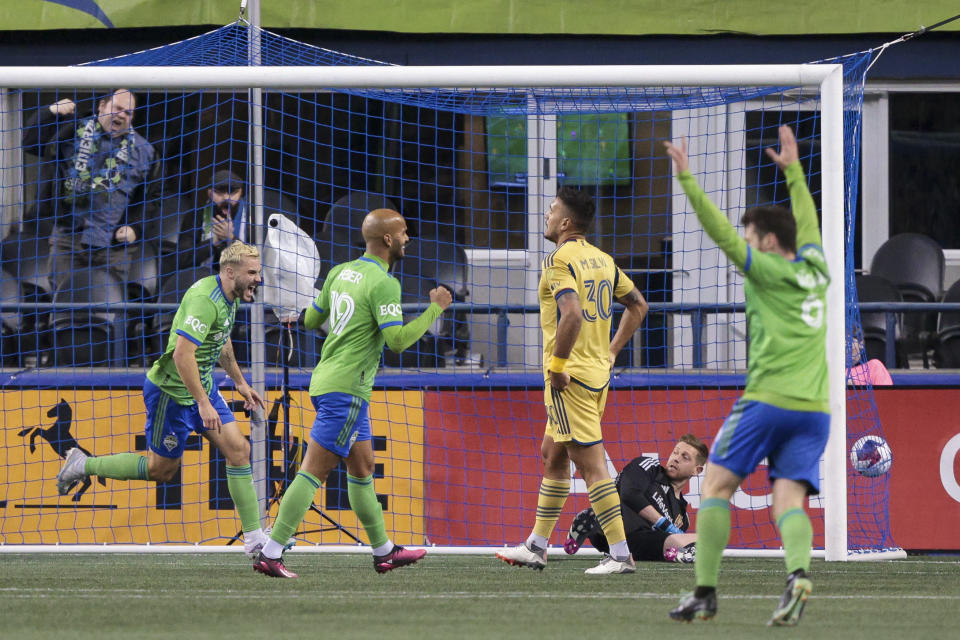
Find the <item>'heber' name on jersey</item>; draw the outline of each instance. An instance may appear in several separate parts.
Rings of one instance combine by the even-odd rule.
[[[362,273],[349,269],[344,268],[338,275],[337,279],[354,283],[359,283],[363,277]]]

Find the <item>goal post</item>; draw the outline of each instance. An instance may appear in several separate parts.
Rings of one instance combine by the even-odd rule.
[[[426,364],[422,353],[414,365],[388,362],[380,375],[386,390],[379,402],[384,414],[377,418],[391,425],[389,439],[400,433],[409,440],[403,443],[404,457],[389,464],[397,483],[384,474],[383,485],[386,496],[397,495],[397,504],[403,505],[391,520],[391,526],[408,534],[403,544],[438,544],[438,549],[476,553],[478,549],[510,542],[501,538],[489,539],[471,529],[498,526],[497,517],[479,514],[508,513],[511,522],[517,518],[518,505],[505,504],[510,499],[518,499],[517,487],[539,473],[538,462],[528,451],[515,458],[499,457],[497,465],[511,465],[519,461],[519,468],[504,472],[497,494],[471,502],[469,478],[484,475],[460,475],[459,465],[474,470],[472,458],[483,458],[492,452],[465,443],[483,443],[490,434],[483,433],[484,426],[499,419],[498,411],[506,411],[529,423],[540,420],[535,399],[536,363],[525,362],[529,353],[537,351],[535,312],[530,306],[540,251],[544,246],[536,203],[555,193],[560,177],[572,181],[572,163],[568,161],[566,176],[561,176],[559,159],[566,152],[558,139],[564,117],[645,111],[660,113],[703,105],[725,104],[758,96],[806,94],[812,95],[817,153],[820,165],[819,172],[824,250],[832,277],[827,296],[827,358],[830,390],[831,434],[822,466],[823,540],[822,555],[828,560],[844,560],[850,557],[847,448],[848,402],[847,358],[851,293],[847,289],[847,245],[849,200],[850,140],[845,140],[845,119],[852,109],[859,110],[859,101],[846,98],[843,64],[742,65],[476,66],[405,67],[358,62],[329,66],[297,66],[265,62],[265,66],[186,66],[163,64],[162,47],[155,56],[158,63],[140,67],[124,64],[124,59],[75,67],[0,67],[0,86],[13,90],[53,90],[69,92],[80,89],[97,93],[120,87],[172,96],[193,92],[225,93],[231,101],[229,115],[249,127],[245,157],[254,224],[261,233],[266,213],[263,209],[266,166],[271,152],[285,155],[279,181],[282,185],[290,172],[304,170],[294,151],[269,149],[263,132],[277,124],[261,112],[270,93],[275,94],[300,127],[318,112],[306,96],[329,92],[344,92],[349,98],[377,103],[348,112],[347,116],[379,117],[384,130],[376,152],[363,155],[364,172],[381,172],[378,178],[363,183],[380,185],[365,190],[397,201],[399,208],[416,209],[415,199],[390,190],[388,182],[410,180],[408,174],[390,172],[386,165],[410,163],[401,152],[390,152],[391,145],[399,147],[406,143],[390,127],[428,129],[427,119],[419,115],[414,127],[405,119],[405,109],[455,113],[473,119],[458,125],[443,153],[460,158],[456,170],[462,174],[491,173],[489,150],[482,160],[470,147],[477,138],[491,135],[483,129],[483,119],[495,113],[521,117],[524,122],[525,174],[517,185],[503,186],[505,200],[511,197],[511,189],[525,189],[523,217],[526,221],[519,230],[525,246],[519,248],[509,245],[497,254],[490,252],[489,267],[478,267],[466,277],[464,290],[470,290],[469,298],[456,304],[454,326],[469,326],[476,335],[487,335],[486,370],[461,364],[470,357],[449,356],[448,364]],[[651,398],[680,378],[671,374],[690,373],[697,380],[709,373],[716,392],[709,400],[711,409],[688,423],[665,427],[651,418],[649,444],[628,442],[610,453],[615,467],[633,457],[628,453],[646,445],[646,453],[687,430],[700,430],[711,438],[719,427],[713,408],[728,400],[730,386],[739,384],[746,363],[731,356],[732,367],[704,363],[693,356],[693,366],[681,365],[682,351],[709,353],[712,347],[701,345],[700,328],[677,325],[676,338],[664,338],[662,372],[632,362],[624,367],[615,388],[621,408],[616,410],[618,416],[639,415],[648,409],[638,398],[647,393]],[[267,503],[279,457],[296,459],[297,454],[286,439],[275,447],[269,441],[268,422],[274,426],[290,417],[291,407],[283,406],[271,417],[264,417],[264,423],[251,431],[260,498]],[[250,374],[256,385],[277,390],[281,376],[264,352],[266,314],[263,302],[255,302],[250,317]],[[321,261],[332,262],[346,246],[324,227],[324,213],[330,221],[337,202],[316,199],[302,205],[299,192],[289,191],[280,195],[297,196],[298,215],[311,219],[309,225],[325,235],[327,251],[320,249]],[[738,286],[730,279],[728,303],[694,294],[707,313],[742,314],[742,301],[738,303]],[[47,400],[31,399],[30,418],[25,410],[15,417],[13,409],[4,407],[8,425],[21,419],[23,431],[44,426],[35,415]],[[167,539],[156,539],[149,532],[145,536],[152,546],[197,542],[189,538],[196,529],[174,529]],[[651,308],[665,315],[687,318],[691,308],[675,301],[651,303]],[[627,144],[633,151],[631,177],[610,180],[636,180],[638,147],[659,143],[655,136],[642,140],[633,133]],[[457,204],[466,208],[482,200],[469,192],[470,176],[453,185],[458,189]],[[69,389],[83,375],[74,369],[67,378],[43,378],[44,389]],[[458,241],[441,239],[421,246],[437,246],[432,257],[419,248],[417,260],[447,260],[445,242],[455,245]],[[32,534],[18,538],[5,529],[3,550],[9,551],[46,537]],[[4,139],[24,123],[17,113],[4,113],[3,126]],[[494,445],[504,450],[531,444],[528,435],[515,435]],[[768,555],[777,553],[766,540],[759,548],[736,549],[732,555]],[[447,484],[465,483],[454,490],[428,491],[422,486],[443,477]],[[29,461],[25,460],[20,467],[7,469],[7,482],[22,481]],[[304,406],[293,407],[294,417],[309,429],[309,402]],[[132,415],[137,409],[135,384],[127,382],[129,411]],[[431,281],[435,287],[437,275],[417,274],[419,292]],[[73,547],[79,536],[57,538],[61,549]],[[450,518],[433,529],[426,525],[407,525],[407,521],[425,522]],[[457,428],[468,434],[461,451],[456,449]],[[23,520],[25,526],[45,527],[43,517]],[[173,136],[160,121],[151,130],[162,136]],[[203,540],[223,540],[226,525],[220,525],[219,531]],[[515,258],[529,252],[539,254],[527,256],[522,274]],[[115,549],[127,549],[128,537],[109,545]],[[456,399],[455,394],[462,388],[476,400]],[[331,176],[336,172],[335,161],[315,158],[313,163],[329,162]],[[453,389],[449,393],[428,397],[430,389]],[[56,459],[44,461],[45,474],[56,467]],[[34,301],[33,308],[39,310],[56,308],[56,299],[50,307]],[[98,519],[77,517],[76,528]],[[707,336],[716,330],[714,319],[701,335]],[[731,321],[730,337],[744,328]],[[446,515],[446,505],[457,505],[452,511],[468,515]],[[398,414],[411,422],[395,428]],[[131,379],[141,374],[135,369],[122,373]],[[9,435],[4,447],[20,446]],[[692,212],[672,211],[673,216],[686,215],[692,220]],[[232,97],[253,89],[246,100]],[[468,521],[471,511],[482,519],[474,523]],[[3,179],[9,181],[16,172],[3,171]],[[299,385],[308,374],[308,368],[299,372]],[[431,430],[443,434],[434,443],[434,435],[424,435]],[[190,471],[193,482],[204,471]],[[430,195],[433,204],[442,204],[438,195]],[[504,527],[505,535],[514,535],[515,528]],[[308,134],[299,134],[298,143],[308,140]],[[470,137],[469,126],[475,126],[476,136]],[[179,512],[162,517],[167,523]],[[476,255],[487,248],[477,243]],[[336,544],[353,544],[345,537]],[[410,368],[416,378],[404,377]],[[423,180],[419,178],[419,193],[423,193]],[[24,489],[23,496],[30,496],[33,489]],[[638,336],[636,350],[644,349]],[[417,168],[429,163],[417,159]],[[439,456],[432,447],[443,446]],[[630,395],[632,389],[641,389],[640,394]],[[683,133],[675,131],[669,135],[677,138]],[[25,388],[13,386],[6,393]],[[355,135],[372,136],[367,130]],[[347,112],[354,103],[346,100]],[[3,183],[4,189],[19,186]],[[331,143],[330,159],[336,154]],[[877,547],[890,546],[879,540]],[[859,544],[855,547],[870,547],[870,543]],[[602,164],[594,158],[590,166]],[[635,426],[625,432],[638,433]],[[649,398],[650,404],[664,401]],[[420,137],[430,138],[432,130]],[[695,310],[689,318],[700,317]],[[637,237],[637,243],[650,241]],[[411,309],[417,307],[405,298]],[[430,124],[439,131],[441,124]],[[469,226],[469,215],[462,226]],[[296,106],[286,106],[287,99]],[[711,251],[708,246],[697,251]],[[334,108],[332,118],[338,117]]]

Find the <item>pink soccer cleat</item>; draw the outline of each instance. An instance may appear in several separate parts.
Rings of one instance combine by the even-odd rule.
[[[374,555],[373,560],[375,571],[382,574],[397,568],[413,564],[425,556],[427,552],[423,549],[407,549],[399,545],[395,545],[389,554],[378,556]]]
[[[279,559],[273,559],[266,557],[261,551],[258,555],[253,564],[254,570],[267,576],[279,578],[298,578],[298,574],[294,573],[286,568],[281,558]]]

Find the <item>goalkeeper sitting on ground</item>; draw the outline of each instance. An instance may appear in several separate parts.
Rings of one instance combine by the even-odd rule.
[[[627,464],[618,476],[616,483],[620,497],[622,515],[628,546],[635,561],[655,561],[661,560],[689,563],[694,562],[696,534],[687,532],[689,521],[686,511],[687,503],[681,492],[691,477],[702,472],[708,455],[708,447],[691,433],[680,437],[665,466],[653,457],[637,457]],[[598,551],[607,552],[608,544],[592,508],[580,512],[574,519],[564,547],[568,554],[576,553],[587,538]]]

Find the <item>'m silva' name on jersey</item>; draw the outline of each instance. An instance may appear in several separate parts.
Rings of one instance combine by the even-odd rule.
[[[605,258],[602,256],[596,256],[587,258],[579,259],[579,264],[582,270],[593,269],[607,269],[607,264]]]

